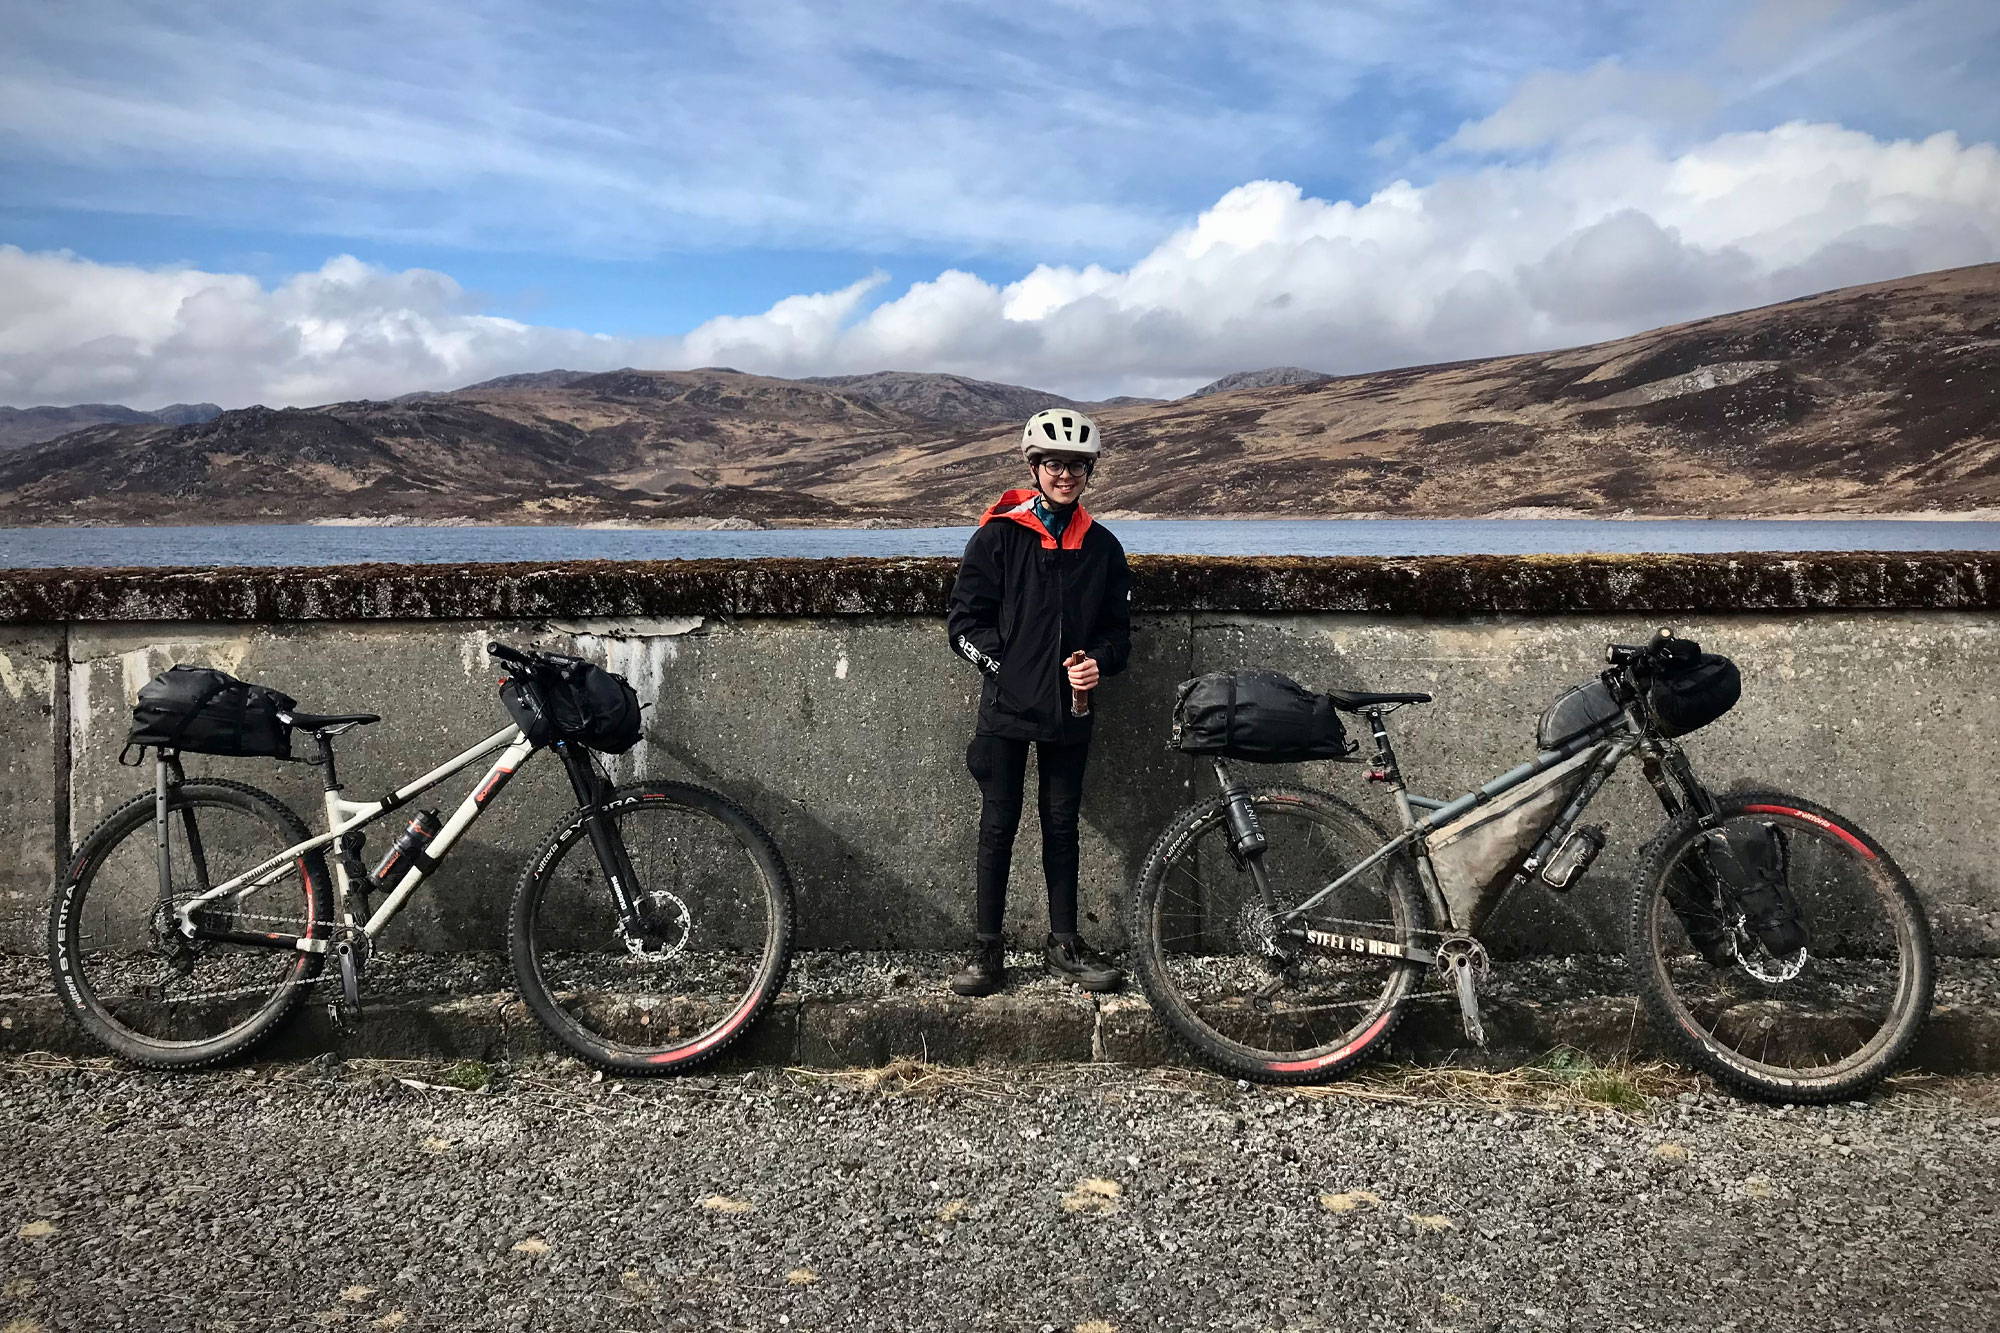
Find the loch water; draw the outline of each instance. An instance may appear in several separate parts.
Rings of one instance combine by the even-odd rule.
[[[376,562],[409,563],[861,556],[958,556],[973,528],[698,530],[549,527],[233,525],[209,526],[0,528],[0,567],[322,566]],[[1400,519],[1271,520],[1117,520],[1108,524],[1131,553],[1234,555],[1374,555],[1806,551],[2000,550],[2000,522],[1933,520],[1800,520]]]

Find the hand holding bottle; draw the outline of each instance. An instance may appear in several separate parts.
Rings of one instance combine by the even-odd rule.
[[[1090,696],[1100,678],[1099,666],[1095,660],[1080,650],[1070,654],[1063,663],[1070,687],[1070,711],[1072,716],[1087,716],[1090,712]]]

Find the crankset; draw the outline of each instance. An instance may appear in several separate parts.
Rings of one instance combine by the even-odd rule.
[[[347,924],[335,928],[330,938],[330,947],[338,962],[341,984],[340,999],[329,1004],[329,1014],[337,1028],[360,1022],[362,1015],[359,981],[370,955],[372,939],[360,925]]]
[[[1483,1048],[1487,1043],[1476,995],[1476,982],[1490,970],[1490,959],[1484,946],[1470,936],[1452,935],[1443,940],[1437,951],[1436,965],[1441,975],[1447,978],[1454,986],[1461,1010],[1465,1035],[1470,1041]]]

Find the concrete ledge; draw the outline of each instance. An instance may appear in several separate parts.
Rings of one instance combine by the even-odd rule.
[[[993,997],[973,1001],[951,995],[926,972],[922,981],[881,994],[845,994],[821,981],[784,993],[759,1023],[727,1053],[724,1067],[872,1068],[906,1058],[945,1064],[1095,1062],[1145,1066],[1194,1064],[1137,993],[1093,998],[1037,976]],[[1455,1007],[1427,995],[1411,1005],[1382,1059],[1503,1066],[1536,1060],[1557,1047],[1573,1047],[1601,1060],[1663,1056],[1631,997],[1570,986],[1538,999],[1510,986],[1484,1001],[1489,1046],[1482,1051],[1464,1041]],[[322,1002],[311,1002],[258,1056],[299,1061],[332,1050],[348,1058],[506,1060],[558,1049],[513,991],[394,995],[367,1000],[365,1022],[344,1032],[333,1029]],[[1908,1064],[1938,1074],[2000,1073],[2000,1008],[1990,1000],[1990,967],[1957,976],[1946,972],[1932,1016]],[[101,1054],[66,1017],[55,996],[16,996],[0,1005],[0,1050]]]
[[[506,620],[589,617],[942,615],[956,563],[942,558],[848,558],[356,566],[236,569],[60,569],[0,571],[0,622]],[[1821,610],[1988,610],[2000,608],[2000,554],[1981,552],[1450,556],[1400,558],[1134,556],[1136,608],[1146,611],[1369,612],[1453,618],[1482,614],[1666,613]]]

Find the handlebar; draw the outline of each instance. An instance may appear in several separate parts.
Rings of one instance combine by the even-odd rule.
[[[1648,643],[1640,645],[1607,643],[1606,660],[1610,666],[1644,674],[1677,662],[1690,662],[1700,654],[1700,646],[1695,641],[1679,638],[1670,627],[1661,627]]]
[[[510,666],[529,671],[535,664],[531,656],[502,643],[488,642],[487,651],[490,656]]]

